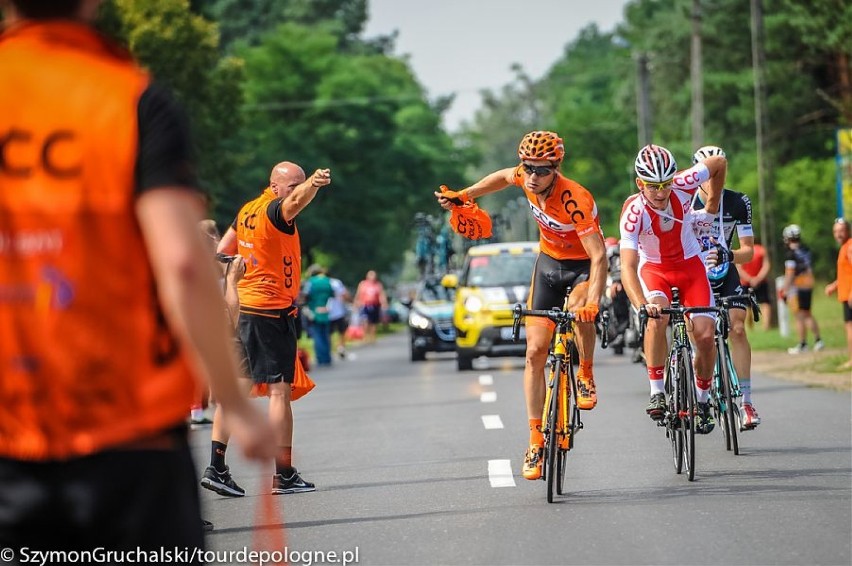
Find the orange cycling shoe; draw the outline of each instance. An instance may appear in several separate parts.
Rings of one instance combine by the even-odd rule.
[[[526,452],[522,472],[525,479],[530,480],[536,480],[541,478],[543,461],[543,447],[533,443]]]
[[[577,400],[577,406],[583,410],[591,410],[596,406],[597,402],[596,388],[592,371],[581,367],[578,372],[577,377],[577,387],[578,391]]]

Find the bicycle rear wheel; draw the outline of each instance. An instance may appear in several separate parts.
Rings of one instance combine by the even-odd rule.
[[[729,439],[728,450],[732,450],[735,456],[739,454],[738,439],[738,411],[732,390],[732,385],[733,377],[730,372],[735,371],[731,365],[731,358],[727,343],[723,343],[724,361],[722,365],[722,385],[723,399],[725,407],[725,413],[720,423],[726,430],[726,435]]]
[[[669,364],[666,369],[665,383],[666,413],[664,417],[665,421],[666,433],[671,443],[674,468],[677,474],[682,473],[683,463],[683,435],[678,416],[680,409],[680,400],[677,394],[677,383],[680,377],[676,375],[678,364],[673,365]]]
[[[680,420],[680,425],[683,437],[683,447],[684,467],[686,468],[688,480],[693,482],[695,473],[695,407],[696,403],[693,365],[691,351],[687,348],[682,348],[679,358],[679,366],[678,395],[681,401]]]
[[[557,465],[558,439],[557,430],[559,406],[561,394],[560,383],[562,379],[562,368],[563,362],[557,359],[553,364],[550,387],[550,401],[547,411],[547,433],[545,437],[545,452],[544,471],[547,487],[547,502],[552,504],[559,471],[556,469]]]

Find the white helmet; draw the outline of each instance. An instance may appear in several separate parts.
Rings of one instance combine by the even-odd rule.
[[[702,161],[711,156],[716,156],[727,157],[723,149],[717,146],[708,145],[702,147],[695,151],[692,160],[693,165]]]
[[[783,239],[786,241],[795,240],[799,240],[801,236],[801,230],[799,226],[795,224],[792,224],[785,227],[782,232]]]
[[[645,181],[657,183],[663,183],[673,178],[677,170],[676,162],[670,151],[663,147],[650,144],[645,146],[639,151],[634,164],[635,171],[638,178]]]

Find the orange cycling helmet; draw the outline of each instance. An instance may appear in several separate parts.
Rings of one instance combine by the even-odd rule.
[[[563,140],[554,132],[546,131],[534,131],[525,135],[520,144],[518,150],[518,155],[521,160],[537,160],[560,161],[564,158],[565,152]]]

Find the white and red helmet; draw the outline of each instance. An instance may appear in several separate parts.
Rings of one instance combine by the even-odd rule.
[[[656,183],[662,183],[668,181],[673,178],[677,170],[677,165],[674,157],[670,151],[661,146],[650,144],[645,146],[639,151],[634,164],[635,171],[638,178],[645,181]]]

